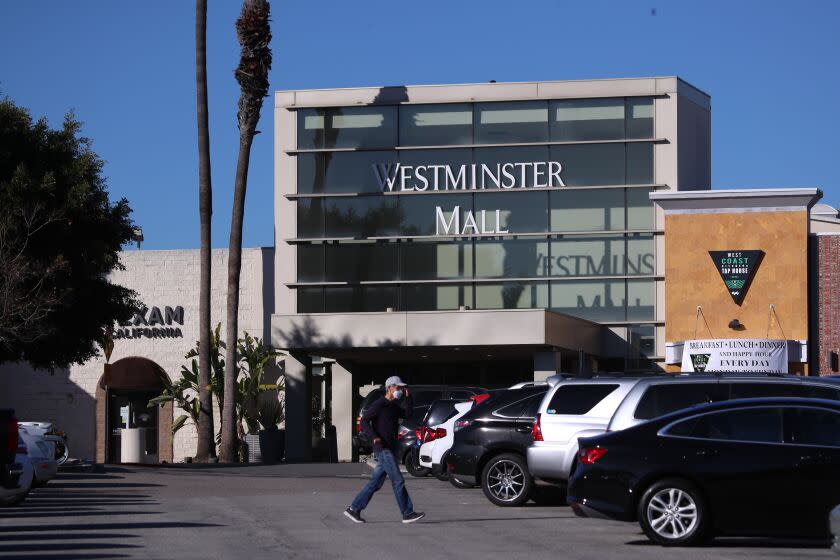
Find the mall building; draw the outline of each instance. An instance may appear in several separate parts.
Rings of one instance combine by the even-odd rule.
[[[655,78],[281,91],[275,93],[275,247],[251,250],[252,268],[243,268],[243,328],[285,353],[287,460],[311,460],[313,396],[330,413],[339,460],[353,459],[351,440],[359,396],[395,373],[410,383],[501,387],[558,373],[739,370],[826,374],[836,372],[840,333],[840,219],[816,188],[711,190],[711,102],[708,94],[675,77]],[[70,422],[71,391],[90,402],[73,417],[73,430],[89,431],[90,456],[107,461],[105,435],[120,428],[107,418],[105,401],[141,390],[154,391],[161,376],[176,377],[197,335],[197,266],[197,252],[159,252],[153,266],[141,256],[152,251],[125,252],[127,270],[113,277],[139,292],[148,306],[139,322],[142,331],[154,305],[163,321],[180,317],[191,324],[182,339],[167,337],[117,339],[111,368],[125,363],[118,387],[101,385],[103,359],[68,370],[56,384],[40,373],[28,376],[3,374],[21,366],[0,367],[1,405],[19,409],[19,416]],[[160,411],[158,457],[178,461],[194,449],[194,434],[182,430],[173,442],[164,432],[173,412]],[[223,298],[217,299],[213,322],[223,319]],[[214,268],[214,277],[223,291],[224,268]],[[176,263],[168,274],[167,253]]]

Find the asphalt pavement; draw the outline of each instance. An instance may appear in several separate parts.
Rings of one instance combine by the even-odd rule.
[[[193,559],[364,558],[395,557],[418,558],[447,558],[612,559],[670,559],[837,558],[823,542],[756,539],[720,539],[703,548],[666,549],[650,544],[635,524],[576,518],[567,506],[556,500],[554,505],[499,508],[487,501],[480,489],[460,490],[433,478],[406,478],[416,509],[427,513],[426,519],[411,525],[403,525],[388,482],[363,513],[367,524],[353,524],[341,514],[366,480],[370,470],[365,464],[311,465],[239,466],[106,467],[105,473],[68,473],[32,493],[22,506],[0,509],[0,558],[79,559],[131,558],[154,559]]]

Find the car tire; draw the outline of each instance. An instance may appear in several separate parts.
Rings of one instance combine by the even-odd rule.
[[[691,546],[703,542],[708,537],[709,513],[702,495],[698,488],[687,480],[671,478],[659,481],[650,486],[643,494],[639,504],[637,513],[641,528],[650,540],[664,546]]]
[[[411,476],[420,478],[428,476],[430,469],[422,466],[419,463],[418,451],[415,449],[411,449],[406,455],[405,462],[404,462],[407,471]]]
[[[530,497],[533,484],[532,478],[528,470],[526,460],[520,455],[508,453],[495,456],[486,463],[481,473],[481,486],[486,497],[497,506],[506,507],[514,507],[523,505]]]
[[[450,475],[449,480],[450,484],[459,489],[470,489],[475,487],[475,485],[461,481],[455,477]]]

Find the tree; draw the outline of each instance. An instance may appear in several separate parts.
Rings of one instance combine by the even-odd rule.
[[[268,76],[271,65],[271,51],[269,46],[271,38],[269,19],[270,9],[267,0],[244,0],[242,11],[236,23],[237,36],[241,47],[240,62],[235,73],[241,92],[238,105],[238,124],[240,135],[238,158],[236,171],[229,247],[226,319],[226,356],[225,389],[228,394],[234,393],[236,381],[239,293],[241,265],[243,219],[250,153],[263,101],[268,92]],[[228,399],[222,411],[222,435],[219,459],[223,462],[235,462],[237,453],[236,407],[232,399]]]
[[[27,361],[36,367],[52,369],[86,361],[98,353],[97,345],[103,343],[106,329],[131,318],[140,305],[133,291],[110,282],[107,277],[112,271],[123,268],[119,260],[119,250],[133,239],[135,226],[130,218],[131,210],[126,199],[110,202],[103,173],[103,162],[92,149],[90,141],[79,135],[81,125],[70,112],[59,129],[50,129],[44,118],[34,122],[27,110],[4,98],[0,102],[0,362]]]
[[[196,0],[196,72],[199,179],[200,254],[199,315],[198,381],[199,415],[197,422],[197,433],[198,441],[195,460],[199,462],[207,462],[210,456],[215,456],[215,449],[212,396],[210,391],[211,369],[211,240],[212,194],[208,102],[206,60],[206,34],[207,0]]]

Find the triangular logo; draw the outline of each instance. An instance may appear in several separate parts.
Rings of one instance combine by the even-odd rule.
[[[711,354],[690,354],[691,360],[692,365],[695,372],[702,373],[706,370]]]
[[[737,305],[741,305],[751,282],[764,255],[762,250],[733,250],[729,251],[708,251],[733,300]]]

